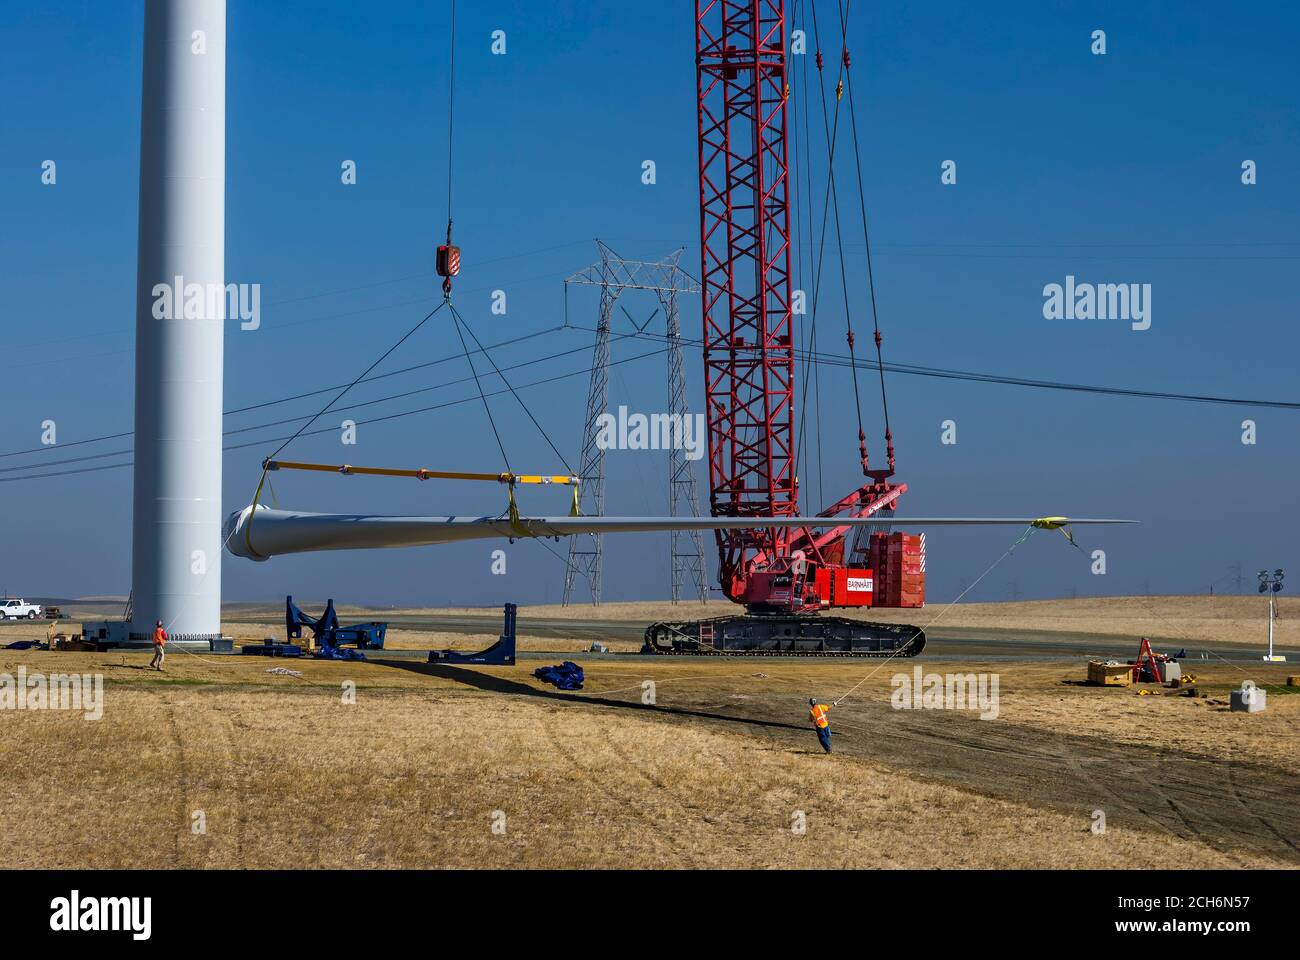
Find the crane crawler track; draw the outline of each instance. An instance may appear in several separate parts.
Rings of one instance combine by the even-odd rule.
[[[926,639],[923,629],[909,625],[876,623],[837,617],[805,616],[746,616],[739,615],[692,621],[658,621],[647,626],[642,654],[733,657],[827,658],[915,657],[924,649]]]

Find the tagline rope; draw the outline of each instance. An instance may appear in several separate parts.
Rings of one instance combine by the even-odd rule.
[[[908,641],[882,661],[878,666],[838,699],[832,701],[832,706],[837,706],[888,664],[889,661],[902,654],[915,640],[918,636],[922,635],[941,619],[1019,546],[1027,540],[1036,528],[1030,524],[1019,538],[1008,547],[1006,551],[987,568],[952,601],[943,607],[939,614],[923,627],[918,630]]]

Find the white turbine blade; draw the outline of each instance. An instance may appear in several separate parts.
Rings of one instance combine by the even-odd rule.
[[[500,517],[442,517],[323,514],[270,509],[259,505],[254,513],[250,507],[229,516],[226,526],[227,548],[237,556],[259,560],[282,554],[328,550],[423,546],[474,539],[503,538],[559,537],[568,535],[755,528],[819,528],[840,526],[1047,525],[1134,523],[1130,520],[1050,518],[748,517],[528,517],[513,521]]]

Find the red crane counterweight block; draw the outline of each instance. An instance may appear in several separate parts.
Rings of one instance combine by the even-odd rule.
[[[875,573],[873,605],[879,607],[920,607],[924,605],[925,591],[925,536],[896,532],[890,533],[876,532],[869,539],[868,565]]]

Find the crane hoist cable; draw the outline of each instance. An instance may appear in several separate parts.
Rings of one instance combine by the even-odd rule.
[[[812,248],[813,221],[811,187],[811,174],[809,171],[809,195],[808,200],[810,225],[809,248],[809,261],[813,286],[807,326],[809,350],[815,351],[818,308],[820,300],[821,277],[827,220],[826,213],[828,198],[824,200],[820,236],[816,253]],[[803,378],[801,393],[800,408],[804,415],[799,419],[796,441],[796,462],[804,453],[804,442],[808,419],[807,414],[809,389],[817,373],[815,352],[812,355],[813,373]],[[823,61],[819,50],[816,55],[818,86],[820,90]],[[809,96],[805,82],[804,86],[805,114],[805,127],[811,109],[807,107]],[[820,452],[820,417],[815,421]],[[815,0],[810,1],[815,19]],[[811,156],[811,138],[807,142]],[[806,168],[810,171],[812,166],[809,160]],[[819,472],[819,491],[821,488],[821,481]]]
[[[805,177],[808,212],[808,235],[809,239],[808,258],[810,273],[813,272],[815,254],[812,245],[815,217],[813,201],[812,172],[812,139],[810,123],[811,105],[809,94],[807,57],[803,55],[801,66],[804,103],[804,141],[807,158],[805,165]],[[818,488],[817,503],[826,503],[824,476],[825,459],[823,455],[821,396],[821,367],[815,358],[816,350],[816,333],[815,323],[809,337],[809,348],[814,354],[811,374],[813,381],[813,405],[814,409]]]
[[[841,277],[841,292],[844,303],[847,342],[850,358],[855,358],[855,340],[851,309],[849,303],[848,279],[837,187],[832,157],[828,170],[828,183],[833,206],[837,250]],[[845,4],[841,2],[838,6],[840,17],[840,42],[841,54],[836,88],[835,127],[837,134],[840,120],[840,108],[845,90],[850,61],[847,44]],[[857,421],[860,460],[864,476],[869,471],[869,463],[862,414],[862,406],[856,366],[852,375],[852,381]],[[814,8],[814,28],[819,57],[821,56],[820,37]],[[823,89],[823,110],[826,109]]]
[[[456,39],[456,0],[450,1],[448,93],[447,212],[446,243],[437,249],[436,272],[443,277],[442,289],[445,303],[449,306],[452,320],[506,469],[506,474],[511,474],[509,459],[465,336],[467,331],[499,377],[524,408],[529,417],[540,431],[540,425],[523,402],[451,302],[452,278],[459,274],[462,251],[452,243],[454,162],[455,49]],[[518,514],[511,482],[508,509],[512,523],[517,522]],[[555,449],[548,435],[546,441]]]
[[[852,76],[851,63],[846,40],[843,56],[848,97],[855,166],[865,249],[865,255],[876,350],[877,354],[888,467],[892,474],[896,464],[885,383],[882,342],[879,320],[865,196]],[[841,28],[843,36],[847,39],[848,0],[841,8]]]
[[[451,299],[452,279],[460,272],[461,256],[460,248],[452,244],[453,205],[454,140],[455,58],[456,23],[456,0],[451,0],[450,7],[448,94],[447,169],[447,220],[445,244],[437,248],[435,265],[436,273],[443,277],[442,290],[445,300]]]
[[[820,301],[822,275],[825,265],[825,248],[833,197],[841,266],[842,284],[844,288],[846,319],[848,315],[847,278],[844,269],[842,233],[839,228],[838,195],[835,189],[834,166],[838,138],[841,100],[844,66],[841,59],[837,81],[837,96],[833,115],[827,106],[825,85],[822,76],[825,64],[820,44],[820,33],[815,2],[810,1],[816,51],[815,57],[827,154],[827,185],[824,194],[821,229],[816,257],[810,336],[815,344],[818,305]],[[853,381],[856,412],[860,437],[864,436],[856,370],[854,364]],[[805,424],[801,422],[796,446],[796,450],[802,450]],[[804,379],[802,406],[806,407],[809,377]]]
[[[811,151],[810,105],[808,75],[808,56],[801,56],[798,83],[794,85],[795,136],[794,167],[795,205],[798,263],[801,289],[814,272],[813,239],[816,233],[814,212]],[[799,329],[801,349],[806,357],[810,357],[805,375],[799,422],[801,429],[810,419],[807,400],[809,383],[813,393],[813,411],[810,421],[815,424],[816,453],[817,502],[825,502],[821,435],[820,372],[816,355],[815,323],[801,323]],[[801,430],[796,450],[796,464],[802,459],[805,473],[811,476],[813,472],[809,459],[812,455],[811,445],[804,451]],[[795,0],[795,22],[802,22],[803,0]],[[807,243],[804,242],[804,218],[806,214]],[[799,137],[800,120],[802,124],[802,143]],[[801,184],[800,175],[801,167],[803,179]],[[807,262],[805,271],[805,250]]]

